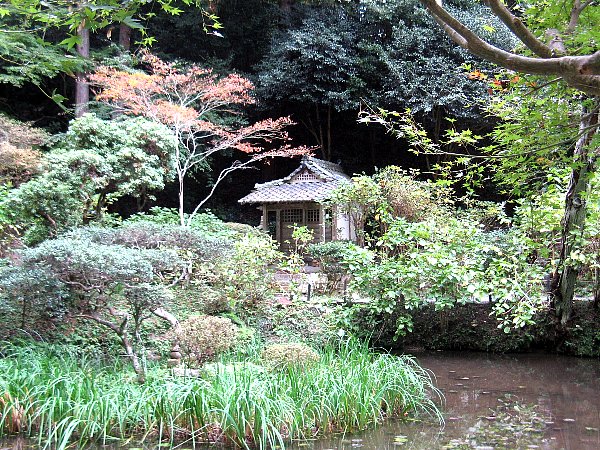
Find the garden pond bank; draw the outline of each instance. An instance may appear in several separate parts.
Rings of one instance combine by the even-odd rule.
[[[336,449],[475,449],[545,449],[594,450],[600,448],[600,360],[545,354],[528,354],[500,355],[477,353],[434,352],[417,355],[418,361],[435,374],[437,385],[447,398],[444,406],[445,426],[442,430],[437,422],[389,422],[375,430],[353,435],[336,435],[328,438],[294,444],[288,448],[321,450]],[[38,447],[25,441],[6,441],[0,441],[0,450],[22,450]],[[136,448],[152,449],[131,443],[123,446],[96,447],[99,450],[130,450]],[[182,450],[192,447],[184,443],[178,448]]]

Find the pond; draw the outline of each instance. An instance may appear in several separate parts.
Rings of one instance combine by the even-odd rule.
[[[437,385],[445,397],[444,413],[445,427],[431,421],[389,422],[375,430],[353,435],[336,435],[326,439],[297,443],[289,447],[295,450],[410,449],[420,450],[431,449],[535,449],[600,450],[600,361],[544,354],[496,355],[489,354],[437,352],[417,356],[420,363],[435,374]],[[0,450],[21,450],[38,447],[22,441],[0,441]],[[138,446],[131,444],[119,447],[98,447],[105,450],[130,449]],[[190,444],[182,444],[181,450],[190,448]]]
[[[545,354],[496,355],[481,353],[463,353],[437,352],[417,356],[420,363],[435,374],[437,385],[445,397],[444,413],[445,425],[441,430],[437,423],[420,422],[406,423],[389,423],[379,429],[363,434],[316,441],[308,446],[298,447],[317,450],[336,449],[481,449],[512,449],[525,448],[580,450],[600,450],[600,361]]]

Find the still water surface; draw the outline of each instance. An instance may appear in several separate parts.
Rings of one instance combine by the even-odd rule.
[[[380,449],[384,450],[473,449],[486,450],[495,449],[600,450],[600,361],[596,360],[542,354],[492,355],[476,353],[438,353],[417,355],[418,361],[435,375],[436,383],[445,396],[444,410],[445,424],[442,428],[438,422],[389,422],[375,430],[353,435],[337,435],[329,438],[293,444],[290,448],[297,450],[363,450]],[[35,448],[24,441],[0,441],[0,450],[20,450]],[[95,450],[125,450],[139,446],[129,445],[118,447],[99,447]],[[183,443],[179,449],[189,449],[191,445]]]

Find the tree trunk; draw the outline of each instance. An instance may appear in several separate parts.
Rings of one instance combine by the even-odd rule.
[[[187,226],[186,225],[185,213],[184,208],[184,179],[183,179],[185,175],[181,174],[179,176],[179,192],[178,196],[179,204],[178,213],[179,211],[180,225],[183,227]]]
[[[143,385],[146,381],[145,376],[145,372],[143,367],[125,331],[119,334],[127,355],[130,359],[135,372],[136,372],[138,382]]]
[[[107,327],[116,333],[121,341],[126,353],[129,358],[136,373],[138,382],[141,384],[145,384],[145,371],[143,366],[140,362],[139,358],[128,336],[127,327],[129,316],[123,313],[117,311],[113,308],[109,308],[111,315],[116,318],[123,318],[119,324],[103,318],[96,312],[90,312],[86,314],[82,314],[81,317],[93,320],[102,325]]]
[[[131,27],[121,22],[119,29],[119,44],[125,51],[129,51],[131,46],[131,35],[132,31]]]
[[[80,72],[75,75],[76,86],[75,91],[75,117],[79,117],[88,112],[89,94],[89,84],[87,80],[87,74],[84,72]],[[85,21],[83,21],[78,30],[78,35],[82,41],[77,46],[77,51],[79,55],[85,58],[89,58],[90,44],[90,31],[87,27]]]
[[[595,268],[594,271],[594,292],[593,305],[595,309],[599,309],[600,307],[600,268]]]
[[[325,160],[330,161],[332,160],[332,140],[331,119],[331,107],[332,106],[328,105],[327,114],[327,142],[326,155]]]
[[[296,0],[279,0],[280,19],[279,23],[281,27],[286,28],[291,25],[291,16],[292,8]]]
[[[315,104],[316,117],[316,121],[318,128],[319,135],[318,139],[321,150],[322,155],[324,160],[328,159],[326,157],[327,152],[326,147],[326,143],[324,137],[323,129],[323,125],[321,121],[320,108],[318,104]]]
[[[376,142],[375,133],[373,128],[370,128],[369,133],[369,144],[370,156],[371,164],[373,167],[377,167],[376,148]]]
[[[293,0],[279,0],[279,4],[280,10],[282,13],[289,14],[295,1]]]
[[[559,328],[564,328],[570,319],[572,314],[575,285],[579,271],[578,267],[568,261],[571,254],[577,244],[577,240],[582,236],[584,228],[586,215],[586,199],[589,188],[590,177],[593,173],[595,164],[596,156],[594,149],[589,149],[589,144],[596,131],[595,126],[598,122],[598,113],[597,108],[591,111],[584,106],[580,123],[580,136],[576,143],[574,151],[572,172],[565,198],[565,209],[562,224],[559,260],[553,278],[551,288],[551,298]]]

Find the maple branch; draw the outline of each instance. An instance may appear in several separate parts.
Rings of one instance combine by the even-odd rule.
[[[549,58],[553,57],[553,53],[551,49],[541,41],[525,26],[521,20],[517,17],[499,0],[485,0],[484,3],[488,5],[494,13],[511,31],[519,39],[531,50],[536,54],[544,58]]]
[[[574,0],[572,9],[570,15],[570,19],[567,27],[565,31],[566,34],[572,34],[577,26],[579,21],[580,16],[584,9],[593,3],[594,0],[588,0],[581,4],[581,0]]]
[[[555,75],[560,76],[570,85],[592,95],[600,95],[600,50],[590,55],[576,56],[564,56],[552,58],[538,58],[522,56],[504,50],[492,45],[485,41],[454,17],[434,0],[419,0],[428,11],[454,41],[473,54],[508,69],[524,73],[544,75]]]
[[[213,185],[210,191],[205,197],[204,199],[199,202],[192,212],[188,217],[187,222],[187,226],[190,226],[195,216],[203,205],[211,198],[215,191],[217,187],[231,172],[238,170],[247,169],[249,165],[256,161],[252,159],[244,163],[240,163],[239,161],[235,161],[231,166],[226,168],[221,171]]]
[[[179,183],[179,213],[181,226],[189,225],[197,212],[212,195],[221,181],[232,171],[245,168],[262,157],[253,156],[245,163],[236,162],[219,174],[208,196],[197,205],[190,217],[186,219],[184,209],[185,179],[190,169],[206,161],[213,155],[227,149],[235,149],[247,154],[255,155],[265,150],[256,142],[261,141],[270,146],[275,141],[287,142],[290,138],[284,129],[293,123],[289,117],[263,120],[248,126],[231,129],[214,120],[211,113],[219,115],[234,115],[240,113],[235,109],[255,102],[250,94],[254,86],[249,80],[237,74],[233,74],[220,78],[209,69],[204,69],[194,66],[181,73],[174,64],[163,62],[157,57],[146,52],[142,60],[149,64],[149,73],[136,72],[130,73],[106,67],[100,67],[92,79],[101,89],[96,98],[117,106],[129,114],[143,116],[167,126],[173,134],[176,171]],[[301,150],[284,146],[278,156],[295,156]]]
[[[532,88],[525,94],[526,96],[530,95],[534,92],[538,91],[544,88],[561,80],[562,80],[562,77],[558,77],[539,85],[532,86]]]

